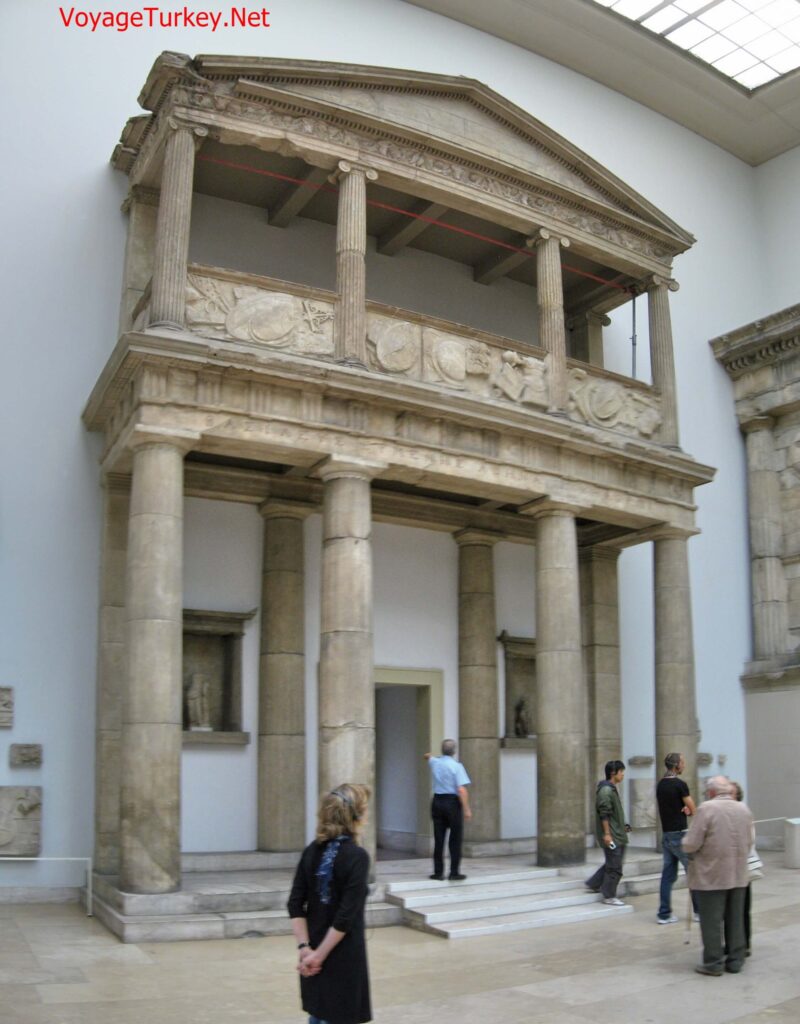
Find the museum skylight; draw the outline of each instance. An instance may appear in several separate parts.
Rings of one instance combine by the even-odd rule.
[[[752,90],[800,67],[800,0],[667,0],[592,0],[597,4],[633,21],[712,66],[745,87]]]

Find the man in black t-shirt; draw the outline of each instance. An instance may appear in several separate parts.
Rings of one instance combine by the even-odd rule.
[[[678,919],[671,910],[671,892],[678,873],[678,862],[686,868],[688,859],[681,846],[682,835],[688,828],[688,816],[695,814],[695,805],[686,782],[679,777],[685,767],[683,755],[679,753],[669,753],[665,759],[666,774],[657,785],[656,794],[663,835],[662,840],[663,862],[657,923],[662,924],[676,923]],[[692,902],[696,913],[695,901],[692,895]]]

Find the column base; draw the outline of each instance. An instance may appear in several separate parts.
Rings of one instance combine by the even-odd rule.
[[[538,840],[537,861],[537,867],[557,867],[584,863],[586,859],[585,837],[581,835],[576,836],[552,837],[540,836]]]

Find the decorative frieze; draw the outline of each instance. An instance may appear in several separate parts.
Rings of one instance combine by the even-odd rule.
[[[42,766],[43,756],[42,744],[11,744],[9,750],[9,766],[13,768],[35,768]]]
[[[656,435],[662,421],[659,398],[653,392],[644,392],[638,385],[627,386],[618,381],[596,376],[581,368],[572,368],[569,372],[569,414],[571,418],[591,425],[649,438]]]
[[[0,728],[12,728],[14,715],[14,692],[12,687],[0,687]]]

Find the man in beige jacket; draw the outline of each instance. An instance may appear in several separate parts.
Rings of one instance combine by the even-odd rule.
[[[744,898],[748,882],[747,859],[754,837],[753,817],[748,807],[734,799],[730,782],[722,775],[710,779],[706,786],[707,799],[697,810],[688,833],[683,837],[682,846],[689,857],[688,886],[697,897],[703,945],[703,962],[694,969],[701,974],[719,976],[725,971],[737,974],[742,968],[746,953],[744,926]]]

